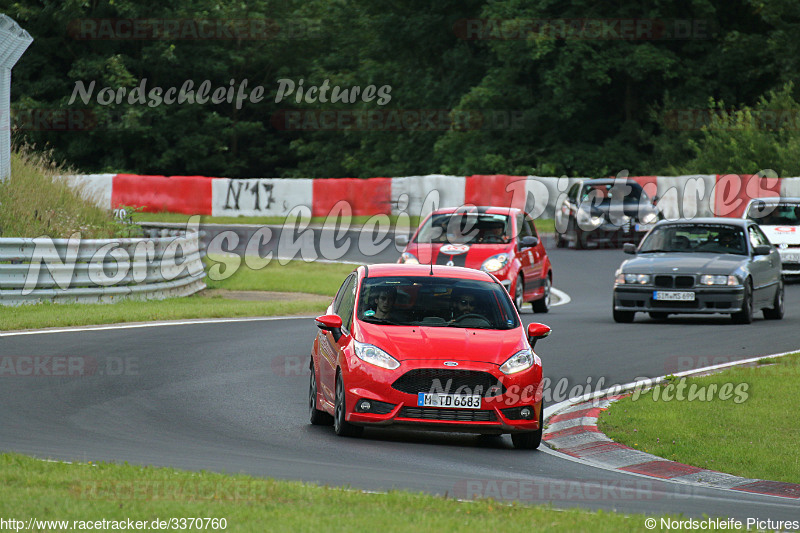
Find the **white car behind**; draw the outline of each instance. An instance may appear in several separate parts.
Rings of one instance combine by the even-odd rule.
[[[800,198],[793,198],[770,197],[752,199],[748,204],[743,217],[757,222],[769,239],[771,243],[777,247],[781,257],[783,276],[800,276]]]

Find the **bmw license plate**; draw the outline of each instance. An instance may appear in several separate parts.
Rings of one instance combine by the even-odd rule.
[[[418,393],[418,407],[439,407],[465,409],[480,409],[481,405],[481,395],[463,395],[431,393]]]
[[[695,301],[695,293],[690,291],[653,291],[653,299],[660,301]]]
[[[784,254],[781,259],[785,262],[790,262],[794,263],[796,262],[800,262],[800,254]]]

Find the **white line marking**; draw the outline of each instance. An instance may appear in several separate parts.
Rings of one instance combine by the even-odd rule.
[[[6,332],[0,333],[0,337],[45,334],[110,330],[154,327],[177,326],[204,324],[212,324],[242,322],[286,320],[295,319],[306,319],[313,318],[317,315],[298,315],[294,316],[258,317],[223,318],[217,319],[196,319],[169,321],[141,323],[127,323],[91,326],[80,326],[65,328],[60,328],[37,330]]]

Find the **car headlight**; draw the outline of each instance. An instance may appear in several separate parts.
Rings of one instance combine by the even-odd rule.
[[[603,216],[598,216],[590,215],[589,211],[583,210],[579,210],[577,214],[577,221],[579,225],[583,228],[596,228],[602,225],[605,220]]]
[[[651,276],[647,274],[634,274],[630,273],[626,274],[621,272],[617,272],[615,279],[615,284],[637,284],[644,285],[649,283]]]
[[[735,286],[740,284],[739,280],[736,276],[732,275],[702,275],[700,278],[700,284],[709,286],[716,285],[720,285]]]
[[[498,271],[502,269],[508,265],[509,259],[507,254],[498,254],[491,257],[484,261],[480,269],[487,272],[494,272]]]
[[[654,224],[658,221],[658,217],[656,213],[648,213],[642,217],[641,222],[644,224]]]
[[[523,349],[515,354],[499,367],[504,374],[512,374],[520,372],[529,368],[534,365],[534,357],[533,352],[529,349]]]
[[[401,255],[399,263],[412,264],[419,264],[419,261],[417,257],[412,254],[408,252],[403,252]]]
[[[354,344],[356,357],[366,362],[383,368],[392,370],[397,368],[401,365],[398,361],[381,349],[373,345],[355,341]]]

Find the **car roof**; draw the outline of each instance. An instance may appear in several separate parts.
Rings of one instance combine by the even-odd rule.
[[[761,202],[778,204],[781,203],[796,203],[800,204],[800,197],[759,197],[757,198],[753,198],[748,202],[748,206],[749,205],[755,202]]]
[[[686,219],[662,220],[655,225],[657,227],[674,224],[719,224],[735,226],[744,228],[752,223],[751,221],[744,219],[728,217],[700,217],[696,218]]]
[[[480,214],[493,214],[514,215],[523,211],[520,208],[492,206],[480,206],[464,205],[464,206],[441,208],[436,210],[431,214],[447,214],[454,213],[457,211],[464,213],[471,213],[476,212]]]
[[[489,274],[480,270],[462,267],[441,265],[413,264],[386,263],[363,266],[358,269],[362,275],[369,278],[382,277],[409,276],[409,277],[430,276],[433,271],[433,277],[475,280],[491,282],[495,281],[495,278]]]

